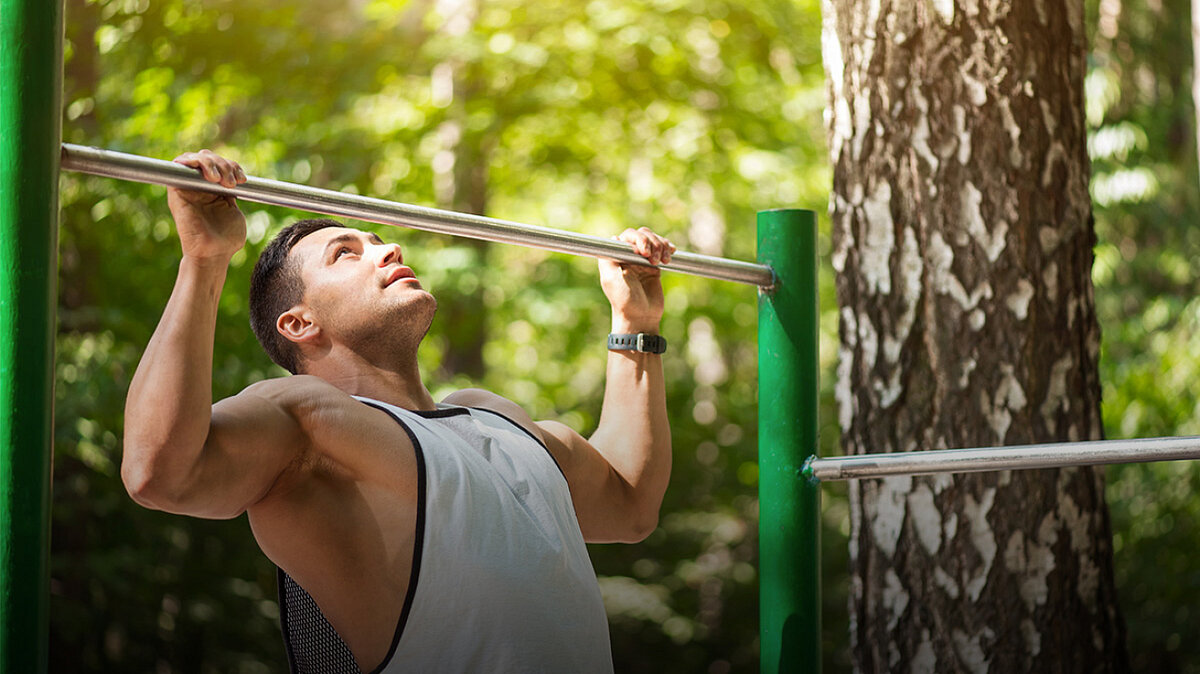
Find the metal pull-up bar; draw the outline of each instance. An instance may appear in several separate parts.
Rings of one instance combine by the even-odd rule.
[[[621,262],[646,265],[645,259],[618,240],[481,216],[388,201],[382,199],[255,177],[234,188],[227,188],[207,181],[194,169],[172,162],[92,147],[62,144],[61,169],[124,180],[227,194],[243,200],[377,223],[591,257],[613,259]],[[769,266],[694,253],[676,252],[669,263],[659,268],[719,280],[729,281],[768,288],[774,284],[774,274]]]
[[[815,481],[832,481],[900,475],[919,475],[1045,468],[1200,459],[1200,437],[1163,437],[1141,439],[1070,442],[1016,446],[939,450],[859,455],[827,458],[811,457],[804,463],[803,476]]]

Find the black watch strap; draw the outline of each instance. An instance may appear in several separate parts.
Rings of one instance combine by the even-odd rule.
[[[607,345],[609,350],[630,350],[647,353],[660,354],[666,352],[667,342],[663,336],[646,333],[629,334],[609,333]]]

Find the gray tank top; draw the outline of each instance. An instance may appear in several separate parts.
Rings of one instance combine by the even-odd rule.
[[[360,401],[389,413],[412,438],[418,465],[418,514],[411,579],[388,657],[374,672],[388,674],[399,672],[613,672],[608,626],[596,578],[575,515],[565,477],[544,445],[510,419],[489,410],[441,405],[436,411],[416,412],[361,397]],[[281,569],[279,573],[281,623],[291,671],[302,674],[360,672],[351,654],[309,594]]]

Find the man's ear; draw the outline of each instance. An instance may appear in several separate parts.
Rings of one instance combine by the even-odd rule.
[[[279,333],[291,342],[298,344],[312,344],[322,337],[321,327],[313,320],[312,315],[308,309],[302,305],[298,305],[281,314],[277,319],[276,328]]]

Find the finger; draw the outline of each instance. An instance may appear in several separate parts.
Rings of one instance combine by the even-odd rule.
[[[202,150],[196,153],[192,153],[188,156],[191,161],[184,164],[199,169],[203,177],[210,182],[219,183],[221,180],[221,175],[214,163],[215,154],[207,150]]]
[[[652,252],[649,256],[651,260],[654,264],[665,264],[669,263],[671,255],[675,249],[669,240],[646,227],[643,227],[638,230],[640,235],[646,240],[648,246]]]
[[[248,179],[246,174],[240,164],[236,162],[231,162],[234,170],[234,174],[237,184],[245,183]]]
[[[646,227],[642,227],[639,231],[645,238],[647,245],[651,251],[650,259],[655,264],[662,264],[665,251],[665,239]]]
[[[209,150],[205,149],[199,153],[203,163],[216,173],[216,180],[212,180],[207,171],[206,176],[211,180],[220,184],[225,187],[234,187],[237,183],[233,167],[233,163],[229,160]]]

